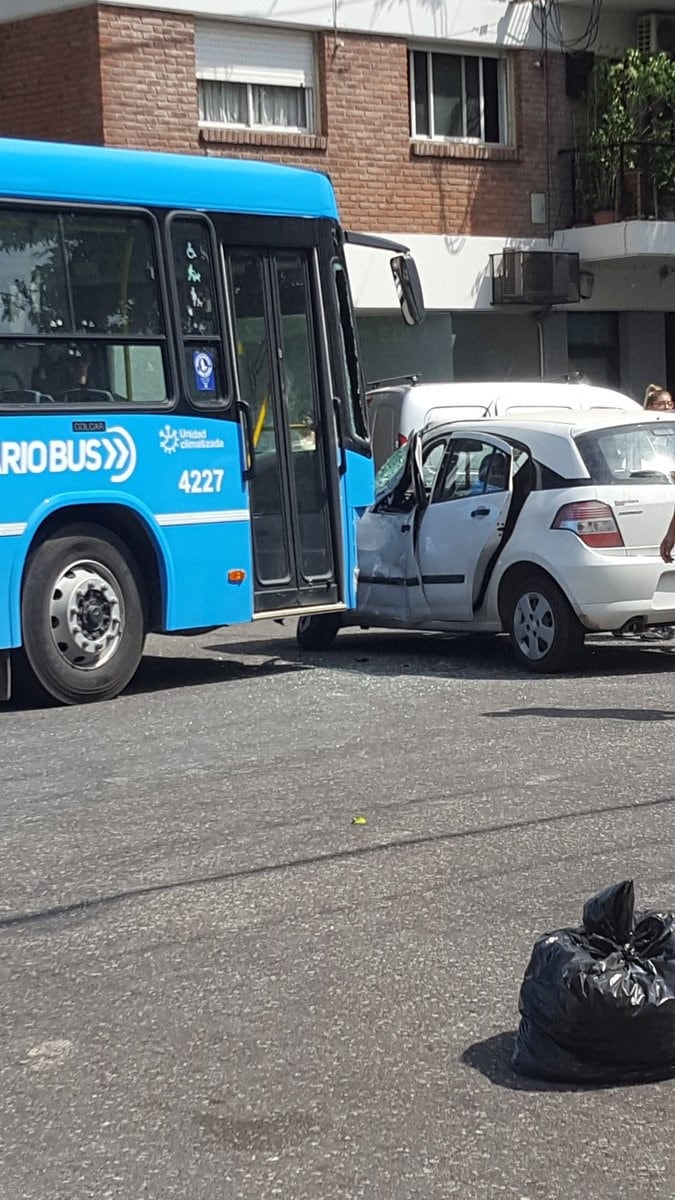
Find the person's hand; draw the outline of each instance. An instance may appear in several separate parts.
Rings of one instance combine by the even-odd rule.
[[[670,524],[667,532],[660,546],[660,553],[663,560],[667,563],[673,563],[673,550],[675,546],[675,517]]]

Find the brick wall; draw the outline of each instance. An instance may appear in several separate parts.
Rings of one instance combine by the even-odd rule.
[[[544,72],[535,53],[521,51],[512,55],[512,90],[516,147],[512,149],[410,145],[406,42],[344,33],[336,46],[331,36],[318,37],[321,129],[312,137],[198,131],[194,50],[194,24],[192,18],[101,5],[97,8],[79,8],[53,18],[37,18],[0,27],[0,39],[13,41],[13,57],[3,51],[12,70],[0,74],[10,98],[1,117],[3,132],[101,142],[122,146],[268,159],[326,169],[334,181],[344,222],[354,228],[406,232],[515,236],[541,234],[543,228],[531,224],[530,193],[547,191],[547,174],[553,189],[552,213],[555,224],[560,212],[558,147],[571,144],[562,55],[551,55],[547,63],[551,96],[549,140],[545,122]],[[58,32],[61,89],[43,82],[42,67]],[[68,40],[83,47],[76,72],[63,60]],[[14,63],[17,51],[25,55],[26,75]],[[99,63],[94,48],[98,20]],[[551,147],[548,172],[546,157],[547,141]],[[59,75],[52,61],[49,78]]]
[[[202,141],[209,153],[264,157],[287,163],[316,166],[329,172],[337,191],[343,220],[352,228],[404,232],[515,236],[540,235],[547,231],[531,223],[530,193],[551,191],[551,211],[554,223],[567,215],[569,196],[561,183],[562,173],[557,149],[571,145],[570,113],[564,86],[564,61],[561,55],[550,55],[547,65],[550,96],[550,127],[547,139],[544,70],[536,53],[523,51],[513,54],[511,76],[515,145],[513,149],[410,143],[409,122],[407,45],[404,41],[340,34],[341,46],[334,50],[332,36],[319,37],[323,138],[295,138],[297,145],[280,145],[276,136],[202,133]],[[550,165],[547,169],[546,144],[550,144]]]
[[[175,152],[199,152],[197,133],[198,114],[195,75],[194,21],[171,14],[121,8],[109,8],[103,5],[99,11],[101,75],[104,104],[103,114],[104,142],[109,145]]]
[[[0,25],[0,135],[90,143],[102,142],[102,114],[98,43],[97,9],[93,6],[65,11]]]

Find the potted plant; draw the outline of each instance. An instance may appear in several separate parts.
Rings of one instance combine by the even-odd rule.
[[[591,74],[585,103],[577,121],[579,186],[587,211],[595,222],[612,220],[619,216],[644,216],[647,207],[656,217],[675,210],[675,62],[666,54],[646,55],[629,48],[621,60],[597,59]]]
[[[616,64],[607,59],[598,58],[591,73],[585,104],[581,115],[579,135],[579,176],[581,193],[593,220],[598,223],[614,219],[617,209],[619,174],[624,162],[625,144],[633,134],[632,105],[628,105],[621,64]]]
[[[648,178],[651,204],[654,217],[672,219],[675,214],[675,63],[668,54],[660,53],[644,60],[642,68],[643,77],[642,88],[644,104],[642,137],[644,141],[645,172]]]

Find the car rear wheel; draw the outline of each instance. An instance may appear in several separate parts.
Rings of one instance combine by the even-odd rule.
[[[328,650],[332,647],[341,626],[341,619],[339,614],[325,613],[312,616],[307,615],[299,618],[296,635],[299,646],[303,649],[314,651]]]
[[[144,608],[138,581],[140,572],[120,540],[99,527],[84,525],[63,530],[36,547],[29,557],[23,583],[21,607],[24,656],[32,677],[33,689],[64,705],[111,699],[124,689],[136,671],[142,655],[145,629]]]
[[[509,587],[507,609],[507,624],[512,650],[519,666],[531,672],[553,673],[575,668],[580,658],[585,638],[584,631],[565,596],[552,579],[542,572],[532,572],[516,581]]]

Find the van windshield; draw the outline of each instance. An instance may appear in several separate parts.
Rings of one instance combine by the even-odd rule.
[[[577,435],[575,441],[593,484],[651,484],[675,483],[675,421],[660,421],[653,423],[603,429]]]

